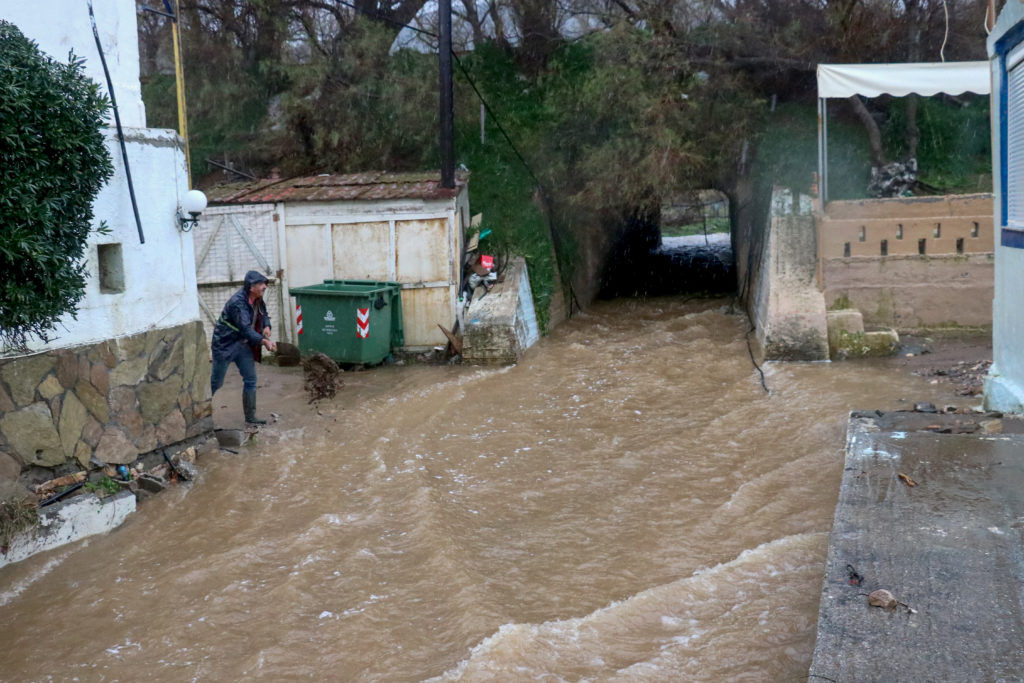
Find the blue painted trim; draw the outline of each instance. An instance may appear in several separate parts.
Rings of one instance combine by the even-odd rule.
[[[1000,232],[1001,235],[1000,240],[1001,246],[1012,248],[1024,249],[1024,230],[1020,230],[1003,227]]]
[[[1000,225],[1004,227],[1008,225],[1008,172],[1007,153],[1008,123],[1008,73],[1006,67],[1006,56],[1004,52],[998,57],[1000,90],[998,106],[1000,145],[999,143],[1000,165],[999,180],[1001,189],[1000,196]]]
[[[999,140],[1000,166],[999,179],[1001,191],[1000,195],[1000,224],[1004,229],[1008,224],[1008,175],[1007,152],[1008,122],[1008,75],[1006,65],[1006,55],[1015,47],[1024,40],[1024,21],[1017,23],[1005,32],[994,44],[994,52],[998,59],[1000,92],[998,106],[1000,142]],[[1004,246],[1011,246],[1004,243]]]
[[[994,44],[994,53],[1000,56],[1004,56],[1024,39],[1024,22],[1019,22],[1004,33]]]

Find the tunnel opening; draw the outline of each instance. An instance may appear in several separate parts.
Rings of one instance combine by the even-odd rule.
[[[604,298],[663,296],[683,294],[733,295],[737,290],[737,275],[732,243],[728,198],[723,193],[713,190],[691,191],[662,203],[656,210],[627,212],[613,228],[616,239],[602,277],[599,297]]]

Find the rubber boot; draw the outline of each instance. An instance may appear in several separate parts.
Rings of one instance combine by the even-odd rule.
[[[265,425],[267,420],[259,419],[255,416],[256,406],[256,391],[243,391],[243,410],[246,424]]]

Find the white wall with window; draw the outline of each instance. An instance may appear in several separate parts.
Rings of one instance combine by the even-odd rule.
[[[988,409],[1016,413],[1024,412],[1024,282],[1024,4],[1008,2],[988,40],[993,83],[992,99],[993,171],[995,195],[995,291],[993,307],[993,362],[985,388],[985,405]]]
[[[182,139],[174,131],[146,128],[139,73],[135,0],[93,0],[94,13],[121,120],[143,242],[129,191],[126,169],[112,115],[105,139],[116,172],[94,201],[94,223],[106,222],[110,234],[91,233],[85,255],[88,277],[85,293],[76,317],[67,316],[57,325],[56,336],[48,345],[37,340],[30,346],[35,350],[79,345],[194,321],[199,318],[192,232],[181,231],[175,213],[189,187]],[[13,24],[52,58],[66,63],[70,49],[85,59],[85,74],[100,84],[104,94],[109,91],[92,30],[88,1],[36,0],[33,2],[5,2],[1,18]]]

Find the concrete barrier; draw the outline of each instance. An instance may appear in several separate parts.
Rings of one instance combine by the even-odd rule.
[[[462,357],[464,362],[485,364],[509,364],[518,362],[525,351],[539,339],[539,330],[525,261],[521,259],[512,259],[505,270],[503,282],[497,284],[487,293],[480,287],[462,316],[463,340],[463,352]]]

